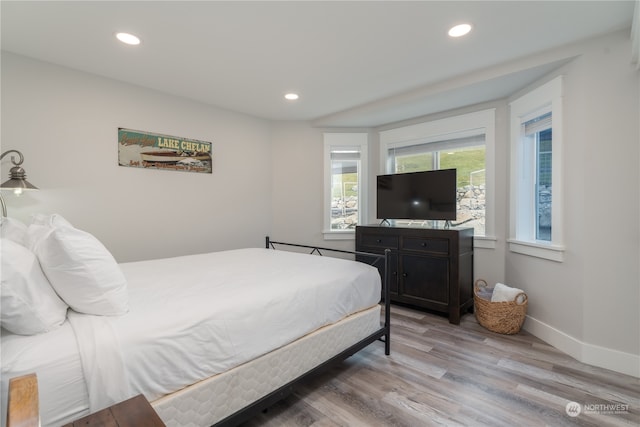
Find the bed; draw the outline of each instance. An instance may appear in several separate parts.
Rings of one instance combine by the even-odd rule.
[[[7,383],[10,378],[35,372],[38,377],[42,426],[58,426],[142,392],[168,426],[236,425],[275,403],[293,390],[297,382],[379,340],[384,342],[386,355],[390,349],[389,306],[388,289],[382,285],[378,268],[343,257],[366,259],[383,270],[387,260],[383,255],[339,251],[340,257],[322,256],[328,249],[274,242],[267,237],[264,248],[249,248],[156,260],[118,264],[117,269],[126,283],[126,308],[90,300],[91,305],[107,312],[125,309],[125,314],[92,314],[78,312],[87,301],[72,301],[65,318],[60,324],[43,333],[31,334],[13,333],[2,329],[2,407],[6,409]],[[46,250],[26,238],[57,295],[65,295],[66,290],[55,287],[56,274],[67,271],[52,271]],[[36,241],[62,225],[64,241],[74,241],[68,235],[78,231],[60,219],[48,217],[39,220],[50,231],[36,236]],[[14,248],[3,230],[3,270],[10,269],[5,262],[5,247]],[[122,299],[121,288],[100,291]],[[51,257],[58,257],[61,247],[48,247]],[[381,323],[381,300],[386,305]],[[280,250],[285,247],[293,247],[296,251]],[[65,303],[74,297],[61,298]]]

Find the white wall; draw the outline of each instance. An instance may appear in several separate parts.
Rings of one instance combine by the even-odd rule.
[[[42,190],[19,197],[5,194],[10,215],[26,221],[33,212],[57,212],[77,226],[97,236],[120,262],[251,246],[261,246],[271,224],[271,203],[270,126],[269,122],[153,91],[3,52],[2,57],[1,150],[18,149],[24,154],[27,179]],[[207,174],[141,169],[118,166],[117,127],[122,127],[213,142],[213,174]],[[11,165],[8,156],[2,161],[2,177],[6,176]]]
[[[324,132],[329,131],[345,132],[345,129],[339,130],[314,128],[309,122],[277,122],[273,124],[272,141],[272,151],[273,173],[272,179],[273,195],[272,202],[273,208],[272,215],[273,219],[272,228],[273,238],[282,241],[289,241],[344,250],[355,250],[355,240],[324,240],[323,229],[324,225],[323,216],[325,210],[323,205],[324,185],[324,161],[323,156]],[[370,179],[375,179],[377,172],[377,156],[370,147],[369,154],[369,165]],[[358,133],[365,130],[357,129]]]
[[[506,253],[506,281],[524,289],[529,296],[529,317],[525,323],[525,328],[582,361],[640,376],[640,320],[638,306],[640,299],[640,276],[638,265],[640,246],[638,189],[640,185],[639,162],[640,135],[638,129],[638,73],[631,64],[631,46],[626,31],[594,40],[584,45],[580,56],[553,74],[564,74],[564,196],[565,262],[559,263],[525,256],[510,252]]]
[[[322,231],[323,223],[323,130],[314,128],[305,122],[275,122],[272,128],[272,151],[271,155],[272,167],[272,237],[276,240],[315,245],[324,245]]]
[[[475,276],[491,283],[504,282],[524,289],[529,294],[529,315],[524,328],[584,362],[635,375],[640,377],[640,319],[638,314],[640,279],[637,262],[640,257],[639,209],[640,203],[638,74],[630,64],[630,45],[627,33],[621,32],[565,48],[564,57],[577,56],[573,61],[530,87],[536,87],[559,73],[565,74],[565,149],[564,154],[565,262],[559,263],[508,252],[506,241],[508,237],[509,151],[509,122],[508,99],[414,119],[382,127],[376,130],[388,129],[489,108],[496,108],[496,151],[495,248],[475,250]],[[322,130],[305,123],[279,123],[273,127],[273,234],[306,242],[353,249],[353,241],[322,241]],[[370,145],[372,176],[378,173],[378,138],[373,136]],[[554,58],[557,52],[538,55],[541,64]],[[372,207],[374,188],[370,188],[370,211]]]
[[[2,57],[2,149],[18,148],[23,151],[29,180],[43,190],[17,199],[7,195],[10,215],[26,219],[31,212],[57,212],[100,238],[120,261],[135,260],[263,244],[262,236],[268,233],[277,239],[319,244],[346,249],[354,248],[353,240],[324,242],[322,234],[323,194],[323,130],[304,122],[268,122],[117,82],[4,53]],[[627,33],[619,33],[580,44],[580,56],[560,70],[565,76],[565,243],[567,248],[563,264],[511,253],[505,247],[508,230],[508,112],[506,99],[490,104],[496,108],[496,249],[477,249],[474,274],[491,282],[501,281],[523,288],[529,295],[529,315],[524,328],[581,360],[639,376],[640,345],[639,290],[640,228],[639,77],[629,62],[631,49]],[[117,166],[117,127],[125,127],[214,142],[213,175],[134,169]],[[371,175],[377,174],[377,139],[373,137],[370,152]],[[430,116],[434,119],[489,107],[483,105]],[[7,157],[2,163],[2,175],[6,175],[9,165]]]

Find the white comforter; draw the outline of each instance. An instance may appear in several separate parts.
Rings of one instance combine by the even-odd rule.
[[[339,259],[263,249],[243,249],[167,259],[120,264],[129,284],[130,312],[122,317],[89,316],[71,313],[69,317],[78,345],[89,403],[88,410],[95,411],[125,398],[141,393],[152,400],[243,363],[282,346],[321,327],[376,304],[380,298],[380,279],[376,269],[365,264]],[[67,422],[58,413],[42,413],[43,425]],[[19,341],[34,338],[11,336],[11,351],[24,353]],[[11,364],[12,354],[7,355],[3,346],[3,383],[5,379],[5,361]],[[43,395],[41,386],[41,397],[43,412],[52,396]],[[47,359],[47,352],[40,347],[41,356]],[[82,393],[69,393],[76,397]]]

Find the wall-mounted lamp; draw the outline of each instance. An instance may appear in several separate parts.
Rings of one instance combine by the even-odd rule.
[[[20,166],[24,160],[22,153],[16,150],[8,150],[0,155],[0,161],[7,155],[11,153],[17,154],[20,158],[16,161],[15,157],[11,155],[11,161],[14,166],[10,169],[10,173],[9,175],[10,179],[0,185],[0,190],[12,190],[16,195],[20,195],[25,190],[38,190],[35,186],[26,181],[26,174],[24,169]],[[0,201],[3,217],[7,217],[7,208],[4,200],[0,193]]]

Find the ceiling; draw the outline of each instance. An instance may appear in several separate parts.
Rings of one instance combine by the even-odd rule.
[[[308,120],[319,126],[371,127],[507,96],[557,67],[567,58],[557,58],[537,63],[525,60],[546,51],[604,33],[630,28],[635,1],[290,1],[286,2],[210,1],[4,1],[0,2],[2,50],[69,67],[270,120]],[[447,36],[448,27],[461,22],[472,23],[473,31],[465,37],[454,39]],[[143,40],[139,46],[127,46],[114,39],[117,31],[133,32]],[[282,97],[291,90],[300,94],[300,99],[291,103]]]

